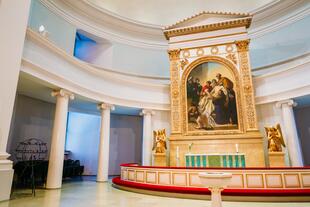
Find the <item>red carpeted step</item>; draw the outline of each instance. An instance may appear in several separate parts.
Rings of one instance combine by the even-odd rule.
[[[207,188],[185,187],[168,186],[139,183],[121,180],[120,177],[116,177],[112,179],[112,182],[117,185],[122,186],[139,189],[157,191],[177,193],[196,194],[202,194],[206,195],[210,194],[210,192]],[[225,189],[222,193],[222,195],[237,196],[310,196],[310,189]]]

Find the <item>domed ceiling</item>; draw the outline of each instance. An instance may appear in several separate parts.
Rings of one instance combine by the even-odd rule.
[[[202,11],[213,11],[236,12],[242,12],[240,13],[250,12],[271,2],[275,0],[246,0],[248,1],[242,0],[131,0],[127,1],[121,0],[85,0],[102,9],[107,10],[120,16],[129,19],[133,20],[137,22],[141,22],[156,25],[169,25],[173,24],[178,21],[198,13]]]

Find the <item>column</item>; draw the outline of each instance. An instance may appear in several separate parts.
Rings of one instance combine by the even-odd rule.
[[[114,106],[110,104],[104,103],[102,103],[98,105],[98,109],[102,110],[101,111],[101,120],[100,139],[98,157],[98,167],[97,178],[97,182],[107,182],[108,180],[109,159],[109,155],[110,137],[110,114],[111,110],[114,110]]]
[[[0,25],[1,29],[0,36],[0,70],[2,75],[0,77],[0,155],[0,201],[9,199],[11,191],[11,187],[13,176],[12,162],[6,159],[10,156],[7,152],[7,146],[11,120],[12,116],[17,85],[24,42],[31,1],[29,0],[0,0]]]
[[[175,49],[173,50],[168,50],[168,52],[170,63],[170,77],[171,81],[170,88],[170,93],[171,101],[170,99],[171,107],[171,133],[174,134],[179,134],[181,133],[182,123],[180,113],[181,115],[181,98],[180,93],[181,95],[180,82],[181,82],[180,77],[181,66],[180,61],[180,54],[181,50],[179,49]]]
[[[237,41],[235,43],[237,48],[239,59],[240,75],[242,83],[242,87],[239,88],[242,92],[242,98],[244,101],[243,107],[244,109],[244,115],[246,122],[245,121],[246,130],[249,131],[256,131],[258,130],[257,125],[257,118],[255,104],[254,94],[253,83],[252,79],[250,62],[249,55],[249,47],[250,41],[248,38],[247,40],[243,40]]]
[[[152,164],[152,147],[153,143],[152,126],[152,115],[156,114],[155,113],[155,112],[149,109],[143,109],[140,115],[143,115],[143,135],[142,154],[142,165],[145,166],[151,166]]]
[[[56,91],[56,90],[52,92],[52,96],[56,97],[56,107],[53,127],[52,134],[48,170],[46,188],[49,189],[54,189],[61,188],[62,182],[62,178],[64,159],[65,143],[66,133],[67,119],[69,99],[73,100],[75,95],[63,89],[61,89]]]
[[[284,137],[287,143],[285,143],[287,147],[290,160],[291,164],[291,166],[303,166],[303,160],[300,145],[296,127],[296,124],[294,116],[293,107],[297,105],[293,100],[285,100],[276,103],[276,106],[282,110],[282,118],[284,126],[283,125],[282,130],[283,132],[285,137]]]

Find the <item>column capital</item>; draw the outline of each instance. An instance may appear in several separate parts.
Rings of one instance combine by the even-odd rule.
[[[72,101],[74,98],[74,94],[71,92],[64,89],[57,89],[59,90],[54,90],[51,92],[51,96],[56,97],[58,96],[63,97],[67,97],[71,99]]]
[[[180,56],[180,51],[182,50],[178,49],[174,49],[166,51],[168,52],[169,58],[171,60],[178,60]]]
[[[104,110],[108,109],[112,111],[115,110],[115,106],[113,104],[105,103],[99,103],[97,106],[98,110]]]
[[[249,50],[249,47],[250,39],[246,39],[246,40],[235,41],[235,42],[237,49],[238,52],[244,52]]]
[[[142,109],[142,111],[140,113],[141,116],[146,115],[155,115],[155,112],[151,109]]]
[[[281,108],[285,105],[290,106],[288,107],[293,107],[297,106],[297,104],[294,100],[290,99],[286,100],[284,100],[282,101],[276,102],[276,106],[277,108]]]

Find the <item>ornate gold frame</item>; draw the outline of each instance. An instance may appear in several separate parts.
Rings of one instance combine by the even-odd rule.
[[[242,114],[243,114],[242,107],[242,100],[241,96],[242,90],[242,81],[241,83],[238,70],[230,60],[217,56],[212,56],[204,56],[199,58],[195,60],[186,67],[182,75],[181,82],[181,95],[182,123],[183,135],[187,136],[188,135],[200,135],[233,134],[237,134],[244,133],[245,129],[244,128],[244,122]],[[188,109],[187,102],[187,89],[186,84],[188,76],[193,69],[200,64],[204,63],[206,62],[214,62],[219,63],[225,66],[230,69],[234,76],[236,81],[235,91],[237,95],[236,98],[237,107],[238,123],[238,129],[228,130],[197,131],[188,131],[188,120],[187,113]]]

